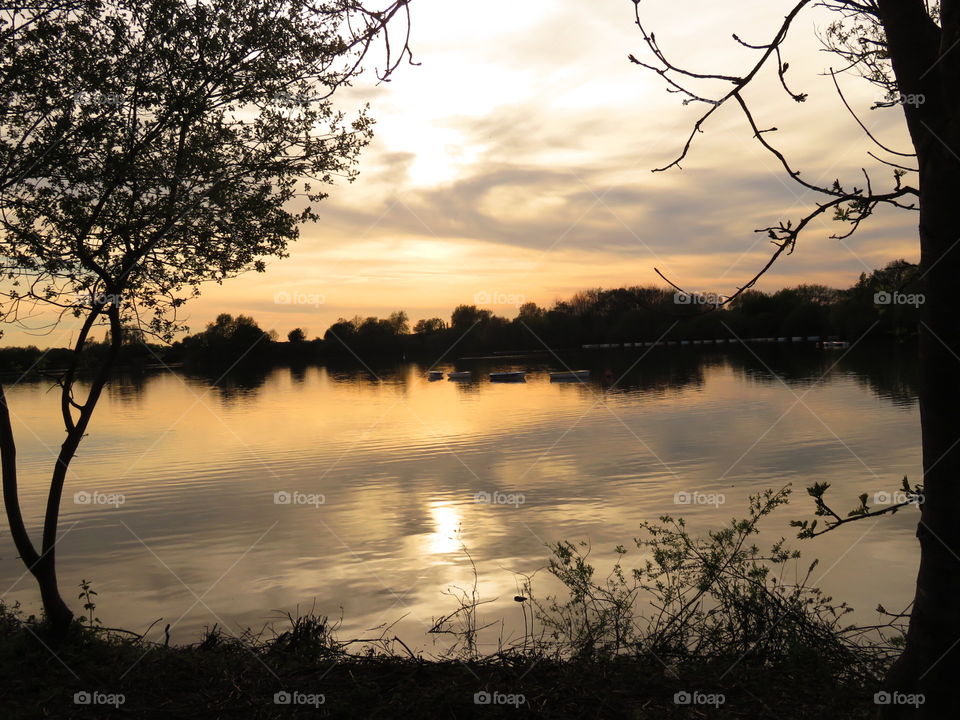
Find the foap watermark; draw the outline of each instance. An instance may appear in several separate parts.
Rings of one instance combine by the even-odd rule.
[[[903,491],[895,491],[891,492],[885,491],[876,491],[873,496],[873,501],[875,505],[893,505],[909,503],[922,504],[924,500],[923,494],[909,494]]]
[[[303,305],[315,307],[325,304],[326,300],[325,295],[318,293],[280,291],[275,293],[273,299],[275,304],[282,305]]]
[[[723,304],[728,299],[727,296],[710,292],[697,292],[689,293],[676,291],[673,296],[675,304],[686,305],[697,305],[718,306]]]
[[[914,107],[920,107],[926,103],[926,95],[919,93],[908,94],[902,93],[897,94],[892,94],[888,96],[887,102],[890,103]]]
[[[316,493],[304,493],[296,491],[279,491],[274,493],[273,497],[275,505],[309,505],[317,508],[321,505],[325,504],[325,495]]]
[[[79,691],[73,694],[73,704],[80,705],[113,706],[116,709],[125,703],[125,695],[120,693],[107,693],[96,691]]]
[[[679,691],[673,695],[673,702],[677,705],[708,705],[717,708],[725,703],[725,695],[721,693],[706,693],[699,691]]]
[[[87,292],[79,292],[73,295],[75,304],[94,307],[112,306],[119,307],[123,300],[122,295],[110,293],[89,291]]]
[[[709,505],[714,507],[718,507],[725,503],[725,495],[718,493],[711,493],[680,491],[674,494],[674,505]]]
[[[917,308],[925,303],[925,296],[920,293],[903,293],[896,291],[891,292],[885,291],[881,291],[874,294],[874,303],[877,305],[909,305]]]
[[[317,693],[304,693],[296,691],[291,692],[287,691],[279,691],[273,695],[273,701],[275,705],[285,705],[310,706],[317,708],[325,703],[325,695]]]
[[[479,705],[508,705],[516,708],[526,703],[526,699],[523,694],[515,693],[504,693],[496,691],[491,692],[487,691],[481,691],[473,694],[474,704]]]
[[[474,294],[474,303],[481,306],[500,305],[519,307],[525,303],[526,299],[523,294],[515,293],[507,293],[500,291],[489,292],[485,291],[481,291]]]
[[[73,98],[76,103],[82,105],[96,105],[116,107],[123,103],[123,95],[116,93],[104,93],[85,91],[81,91],[74,94]]]
[[[506,493],[494,491],[495,492],[478,491],[474,496],[474,504],[504,505],[510,505],[517,507],[525,503],[525,496],[520,493]]]
[[[874,694],[874,703],[877,705],[908,705],[917,708],[925,703],[925,696],[921,693],[910,694],[898,692],[893,692],[881,691]]]
[[[120,493],[109,493],[97,492],[79,491],[74,493],[73,500],[76,505],[109,505],[118,508],[125,503],[125,496]]]
[[[298,106],[306,106],[321,99],[320,96],[311,95],[303,93],[294,93],[282,91],[270,97],[272,101],[279,104]]]

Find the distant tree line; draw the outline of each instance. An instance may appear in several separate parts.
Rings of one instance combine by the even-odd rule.
[[[872,340],[904,342],[916,336],[922,298],[915,291],[918,278],[917,265],[899,259],[869,274],[863,273],[853,287],[843,290],[817,285],[802,285],[769,293],[750,289],[720,309],[715,304],[723,298],[709,294],[684,294],[663,287],[638,287],[585,290],[546,309],[532,302],[520,305],[515,319],[504,318],[476,305],[458,305],[447,322],[441,318],[422,319],[414,325],[412,334],[406,334],[407,316],[401,311],[385,319],[371,318],[341,319],[327,330],[322,341],[325,354],[366,354],[380,351],[396,353],[424,351],[442,352],[456,343],[457,353],[505,350],[567,349],[589,344],[617,343],[669,339],[697,339],[812,336],[852,340],[867,334]]]
[[[322,338],[308,339],[304,329],[294,328],[283,343],[276,332],[262,330],[252,316],[221,314],[203,330],[168,346],[152,344],[140,333],[126,329],[121,363],[130,366],[170,363],[220,366],[233,363],[304,362],[325,358],[384,356],[399,358],[424,352],[441,353],[454,346],[457,354],[513,350],[571,349],[594,344],[660,340],[811,336],[853,340],[866,335],[870,341],[907,342],[916,336],[923,297],[917,294],[918,266],[901,259],[860,277],[855,285],[845,290],[806,284],[769,293],[750,289],[720,309],[713,304],[722,298],[708,294],[684,294],[663,287],[637,287],[585,290],[545,308],[531,302],[522,304],[515,319],[504,318],[476,305],[458,305],[448,321],[441,318],[421,319],[411,327],[408,314],[400,309],[386,318],[368,317],[341,318],[327,329]],[[43,351],[32,347],[0,348],[0,370],[24,372],[57,368],[71,351],[58,349]],[[107,343],[92,343],[83,363],[92,368],[107,348]]]

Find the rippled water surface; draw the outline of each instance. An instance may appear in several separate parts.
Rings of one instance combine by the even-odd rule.
[[[203,626],[260,627],[283,611],[312,610],[343,619],[342,636],[359,637],[369,628],[400,620],[393,632],[422,647],[432,647],[425,632],[435,618],[457,607],[445,590],[472,583],[471,555],[477,567],[486,620],[503,620],[495,631],[509,639],[521,621],[515,602],[517,573],[532,574],[547,563],[547,542],[587,539],[599,564],[610,561],[616,544],[629,544],[639,523],[668,513],[685,515],[693,529],[704,530],[743,513],[749,493],[793,483],[795,499],[767,522],[765,538],[794,535],[788,520],[812,515],[803,487],[814,481],[829,481],[839,509],[854,507],[858,493],[895,490],[904,474],[919,480],[920,440],[912,363],[895,353],[864,350],[849,353],[770,347],[751,350],[656,349],[566,359],[593,372],[588,384],[551,384],[545,370],[558,364],[520,359],[439,365],[439,370],[473,369],[479,382],[429,382],[425,366],[283,369],[221,380],[170,372],[117,380],[104,397],[67,483],[58,551],[64,594],[70,599],[82,577],[93,580],[103,624],[141,631],[161,617],[176,641],[195,641]],[[918,559],[913,532],[918,514],[913,510],[854,524],[812,541],[795,541],[809,558],[821,558],[812,578],[869,618],[878,601],[891,608],[907,604]],[[35,531],[39,527],[46,479],[61,437],[56,396],[47,384],[21,383],[7,392],[16,419],[24,512]],[[4,526],[0,548],[0,591],[34,611],[38,600]],[[526,383],[490,384],[487,371],[520,368],[531,370]],[[677,492],[723,495],[719,506],[676,504]],[[120,506],[75,502],[75,493],[122,494]],[[478,504],[477,493],[513,500],[513,504]],[[555,589],[542,571],[533,584],[542,595]]]

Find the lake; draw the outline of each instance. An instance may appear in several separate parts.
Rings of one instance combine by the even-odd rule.
[[[852,603],[860,620],[874,620],[877,603],[896,611],[910,602],[918,559],[915,509],[855,523],[813,540],[797,541],[789,520],[813,517],[805,486],[827,480],[836,509],[847,512],[860,494],[896,490],[904,474],[919,482],[921,460],[915,362],[909,349],[821,350],[792,346],[666,348],[584,352],[563,362],[593,371],[587,383],[551,383],[546,371],[563,367],[552,357],[465,361],[437,365],[440,370],[472,369],[479,382],[427,381],[427,364],[279,368],[220,379],[170,370],[116,379],[104,396],[65,487],[58,557],[62,590],[76,612],[80,579],[91,579],[103,624],[142,632],[160,617],[149,638],[158,639],[169,622],[174,642],[195,642],[204,626],[259,629],[283,612],[315,612],[342,619],[341,638],[370,637],[386,623],[411,646],[439,653],[447,640],[426,633],[434,619],[457,608],[450,588],[472,586],[475,562],[484,620],[500,622],[487,633],[486,643],[517,636],[523,622],[514,599],[520,574],[533,575],[538,598],[556,589],[544,570],[550,541],[589,540],[597,564],[610,564],[616,544],[630,545],[641,521],[682,514],[696,532],[744,515],[749,494],[793,483],[794,499],[766,521],[764,540],[787,536],[810,559],[821,558],[812,578],[838,599]],[[22,504],[34,536],[38,538],[46,484],[63,430],[58,418],[58,396],[48,382],[23,382],[6,390],[18,437]],[[3,599],[37,612],[39,595],[21,567],[4,521],[0,559]],[[526,383],[491,384],[487,371],[529,369]],[[683,502],[712,495],[714,504]]]

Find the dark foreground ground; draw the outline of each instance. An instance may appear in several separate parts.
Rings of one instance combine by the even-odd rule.
[[[375,654],[351,655],[327,644],[323,631],[314,626],[305,630],[295,627],[266,643],[226,638],[215,632],[194,646],[171,648],[81,631],[60,646],[52,646],[39,630],[9,630],[2,636],[2,718],[477,718],[532,717],[559,718],[763,718],[790,719],[874,717],[873,688],[834,678],[832,669],[813,656],[775,665],[733,657],[671,670],[649,655],[600,660],[559,661],[530,654],[507,654],[483,660],[433,661]]]

